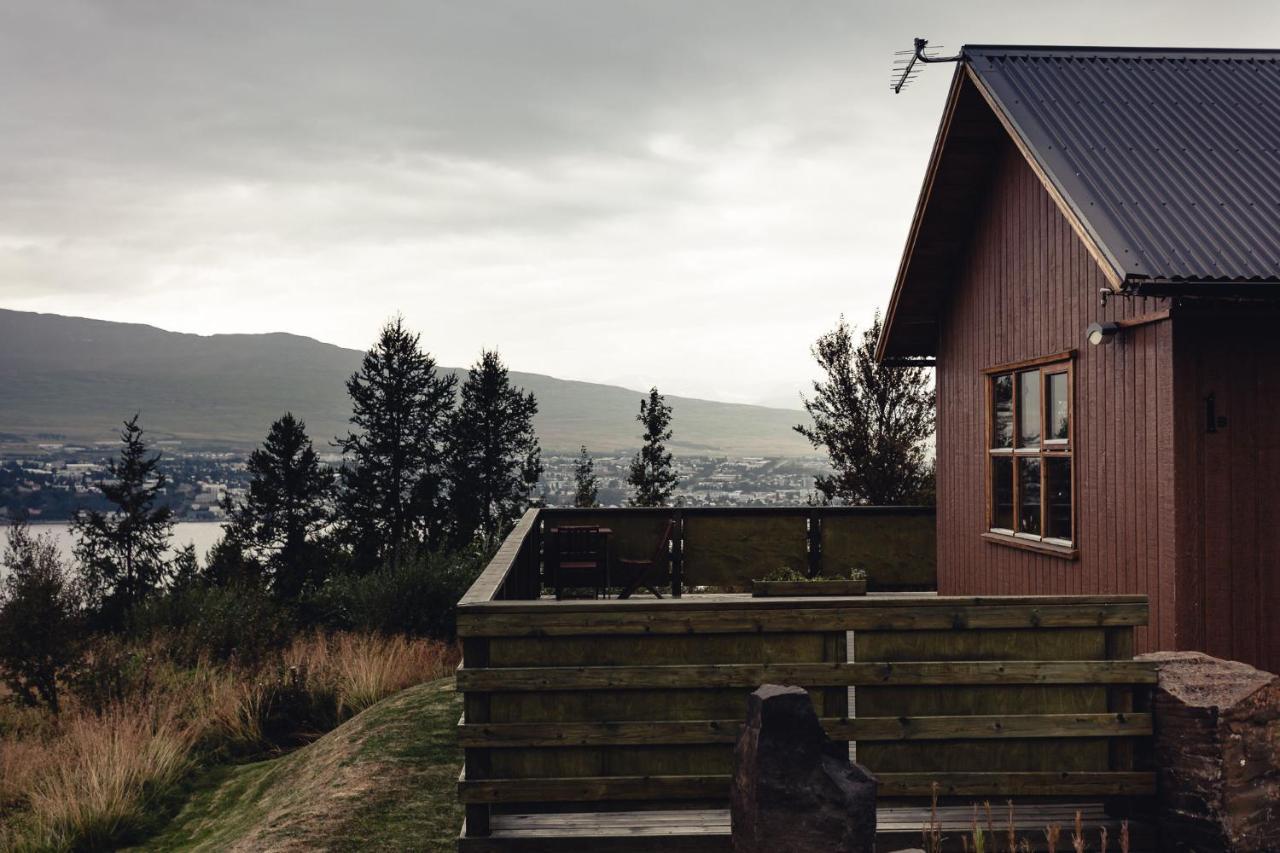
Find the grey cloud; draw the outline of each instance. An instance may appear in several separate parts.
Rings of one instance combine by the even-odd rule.
[[[779,398],[809,376],[808,344],[843,311],[858,323],[885,301],[921,180],[950,69],[934,68],[896,99],[886,89],[891,54],[919,33],[947,41],[1266,43],[1280,35],[1272,6],[1253,2],[1205,14],[1201,3],[885,4],[836,0],[467,0],[349,2],[280,0],[43,0],[0,4],[0,302],[13,307],[141,321],[191,331],[284,329],[356,346],[366,343],[376,322],[399,308],[421,321],[432,347],[452,363],[466,363],[481,343],[502,346],[517,367],[584,379],[647,378],[675,391],[747,399]],[[358,306],[343,301],[355,284],[363,295]],[[657,315],[656,332],[635,320]]]

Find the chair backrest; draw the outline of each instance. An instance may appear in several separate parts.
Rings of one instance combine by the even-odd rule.
[[[603,537],[598,526],[563,526],[555,529],[555,546],[558,559],[560,563],[579,562],[596,562],[604,560],[603,545]]]
[[[653,561],[654,565],[659,565],[662,560],[669,557],[669,546],[675,527],[675,519],[668,519],[664,527],[663,531],[656,544],[653,556]]]

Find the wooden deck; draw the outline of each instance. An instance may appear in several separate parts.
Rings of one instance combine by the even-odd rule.
[[[552,814],[510,814],[493,816],[489,838],[460,838],[460,853],[560,853],[660,851],[664,853],[731,853],[729,811],[721,809],[703,809]],[[1017,836],[1031,841],[1034,851],[1048,851],[1044,829],[1055,824],[1063,828],[1057,850],[1071,850],[1071,833],[1077,809],[1082,815],[1088,849],[1097,850],[1100,829],[1106,827],[1110,840],[1108,849],[1119,850],[1120,820],[1107,816],[1097,803],[1024,805],[1015,807],[1014,823]],[[929,819],[928,807],[881,807],[878,818],[877,849],[889,851],[921,846],[921,830]],[[963,851],[961,837],[970,834],[973,815],[972,807],[940,806],[939,821],[946,851]],[[1132,853],[1151,853],[1156,850],[1151,826],[1135,822],[1130,827]],[[993,823],[1002,848],[1008,825],[1007,812],[996,807]]]
[[[460,851],[729,851],[728,803],[737,733],[749,693],[762,684],[795,684],[807,689],[823,727],[880,778],[882,850],[918,847],[927,812],[902,805],[926,802],[934,791],[954,806],[943,813],[943,833],[957,851],[974,802],[1026,802],[1017,818],[1020,834],[1043,850],[1046,824],[1071,825],[1076,807],[1040,803],[1114,802],[1135,807],[1155,793],[1156,775],[1148,759],[1154,719],[1147,709],[1155,666],[1132,659],[1134,628],[1148,623],[1148,603],[1143,596],[940,597],[930,592],[758,599],[730,591],[664,599],[547,600],[540,568],[539,510],[528,512],[459,605],[457,623],[464,661],[455,676],[466,707],[457,732],[466,757],[457,792],[467,816]],[[684,551],[691,581],[715,537],[748,549],[753,538],[714,514],[686,522]],[[1085,818],[1097,850],[1097,827],[1106,826],[1117,850],[1119,826],[1093,805]],[[768,546],[778,537],[760,532],[758,565],[779,565]],[[807,515],[784,518],[793,533],[815,530]],[[708,574],[703,587],[733,588]],[[615,530],[630,517],[614,513],[609,526]],[[737,579],[759,572],[744,562]]]

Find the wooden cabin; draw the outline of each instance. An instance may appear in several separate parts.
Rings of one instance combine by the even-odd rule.
[[[1280,51],[966,46],[957,65],[887,315],[877,355],[886,364],[935,364],[938,395],[937,480],[938,588],[943,595],[1147,593],[1151,603],[1150,626],[1138,631],[1138,649],[1194,649],[1280,671],[1280,261]]]

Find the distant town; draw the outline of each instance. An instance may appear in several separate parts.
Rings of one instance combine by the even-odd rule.
[[[826,459],[820,457],[789,458],[706,456],[677,456],[675,462],[680,482],[674,494],[674,501],[681,506],[764,506],[805,504],[814,488],[814,476],[827,471]],[[632,454],[620,454],[593,457],[594,472],[600,480],[599,503],[605,506],[624,506],[629,493],[626,481]],[[545,472],[538,488],[546,503],[552,506],[572,505],[574,494],[574,467],[578,457],[570,455],[544,456]]]
[[[108,508],[96,486],[108,476],[107,463],[118,449],[118,441],[103,441],[88,446],[51,441],[0,451],[0,521],[25,515],[34,521],[67,521],[82,509]],[[674,498],[682,506],[767,506],[806,503],[813,490],[814,476],[827,470],[822,457],[798,458],[686,456],[675,459],[681,481]],[[174,441],[160,441],[154,448],[162,454],[161,468],[168,481],[164,497],[179,521],[219,521],[226,517],[222,505],[229,495],[234,502],[242,498],[247,485],[246,453],[221,447],[211,448]],[[551,506],[573,505],[576,455],[544,454],[544,475],[533,495]],[[604,506],[625,506],[628,493],[626,482],[631,453],[617,453],[592,457],[600,484],[599,503]],[[324,462],[337,466],[341,458],[335,453],[324,455]]]

